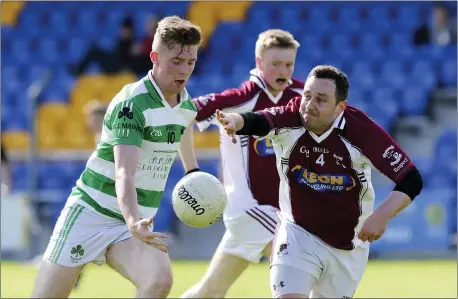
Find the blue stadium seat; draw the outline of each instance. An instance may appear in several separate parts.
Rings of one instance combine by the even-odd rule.
[[[82,34],[84,34],[87,38],[98,37],[97,35],[98,31],[93,29],[98,27],[97,26],[97,13],[99,12],[92,10],[87,10],[80,12],[77,16],[77,26]],[[93,3],[97,3],[95,2],[91,2],[91,4]]]
[[[406,5],[399,6],[397,9],[397,17],[395,21],[396,28],[399,28],[401,31],[404,27],[405,30],[412,29],[421,25],[422,24],[422,20],[420,18],[419,8],[412,2],[410,3],[406,3]]]
[[[419,86],[407,86],[402,90],[401,109],[402,112],[407,115],[422,115],[426,112],[426,108],[428,103],[428,97],[429,95],[427,91],[422,88],[419,88]]]
[[[390,86],[401,89],[405,87],[405,71],[403,63],[399,61],[391,60],[392,61],[387,61],[381,65],[381,75],[380,77],[384,85]]]
[[[353,56],[353,47],[351,37],[347,35],[343,34],[340,34],[332,36],[331,41],[331,49],[333,49],[338,57],[344,60],[349,59]]]
[[[75,63],[80,61],[84,55],[86,55],[87,51],[89,47],[89,43],[86,38],[80,37],[72,37],[69,39],[68,46],[68,52],[65,54],[67,55],[66,60],[70,63]]]
[[[447,87],[457,87],[457,69],[456,67],[457,63],[456,56],[454,57],[446,57],[442,62],[442,64],[440,70],[440,76],[442,84],[443,84]]]
[[[456,161],[457,155],[457,133],[456,128],[449,128],[451,129],[444,130],[437,140],[435,149],[434,158],[434,167],[438,169],[438,171],[442,172],[450,177],[451,176],[456,176],[456,169],[457,165]],[[456,178],[455,183],[456,185]]]
[[[349,78],[351,86],[367,90],[375,86],[375,82],[374,71],[371,63],[367,62],[357,61],[353,65],[349,73]]]
[[[23,38],[16,38],[11,41],[11,50],[14,60],[18,63],[25,64],[29,63],[32,59],[32,54],[30,50],[30,43],[27,39]]]
[[[387,88],[379,88],[372,91],[372,99],[371,106],[367,109],[369,109],[369,115],[374,118],[374,120],[380,121],[382,126],[388,130],[391,124],[397,117],[399,110],[399,104],[396,98],[396,95],[394,90]]]
[[[9,110],[4,107],[2,107],[1,112],[1,125],[2,131],[23,131],[27,129],[27,125],[26,110],[25,112],[22,106],[21,109],[17,109],[19,108]]]
[[[57,36],[67,36],[70,30],[70,17],[68,13],[64,10],[59,10],[55,8],[54,8],[51,13],[50,12],[49,19],[48,28],[46,28],[46,32],[53,33]]]
[[[411,37],[406,35],[406,34],[394,32],[390,33],[389,37],[390,41],[389,46],[390,50],[394,53],[404,50],[406,48],[412,48],[413,46],[411,43]]]
[[[20,191],[24,191],[27,190],[28,186],[28,164],[27,164],[23,162],[13,161],[11,164],[11,170],[12,174],[13,186],[14,190]]]
[[[412,82],[416,82],[420,85],[422,85],[428,88],[432,88],[436,86],[438,82],[438,79],[436,74],[436,70],[432,63],[426,60],[424,61],[417,61],[413,63],[409,79],[412,79]]]
[[[42,31],[40,18],[40,14],[36,12],[31,12],[28,8],[28,4],[24,9],[24,10],[20,15],[18,24],[16,28],[15,33],[17,31],[21,32],[21,35],[24,35],[28,37],[40,35],[38,34]]]
[[[332,32],[332,23],[328,21],[330,14],[328,9],[319,7],[317,6],[311,6],[311,7],[307,9],[308,13],[308,18],[304,25],[308,28],[313,28],[313,32],[316,34],[317,33],[321,34],[325,32]]]
[[[40,40],[38,43],[40,56],[45,60],[45,62],[51,65],[56,63],[60,60],[62,56],[59,50],[58,42],[56,39],[48,38],[40,38]]]

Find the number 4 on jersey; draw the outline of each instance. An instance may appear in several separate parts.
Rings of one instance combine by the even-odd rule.
[[[325,163],[324,158],[324,154],[321,154],[316,161],[316,163],[321,165],[322,167]]]

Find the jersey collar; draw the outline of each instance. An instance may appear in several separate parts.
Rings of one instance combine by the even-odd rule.
[[[160,96],[161,99],[164,103],[164,105],[169,105],[160,89],[154,80],[152,76],[152,71],[149,71],[144,81],[145,81],[146,86],[149,93],[154,97],[156,94]],[[180,104],[189,99],[189,95],[185,87],[180,93],[180,103],[176,106],[180,106]]]
[[[314,133],[310,131],[308,131],[311,137],[318,143],[320,143],[328,137],[332,132],[335,128],[342,130],[344,129],[346,122],[344,115],[344,111],[342,111],[336,118],[333,123],[330,129],[329,129],[325,132],[319,136]]]
[[[268,90],[267,85],[267,84],[261,76],[259,70],[256,68],[250,71],[250,81],[254,82],[256,84],[266,93],[269,98],[273,103],[278,104],[284,92],[280,92],[277,96],[272,95],[272,93]],[[290,79],[288,83],[288,85],[290,85],[294,82]]]

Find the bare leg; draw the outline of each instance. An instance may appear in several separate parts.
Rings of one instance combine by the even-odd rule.
[[[130,238],[114,244],[109,247],[106,254],[107,262],[111,267],[130,281],[137,287],[137,298],[167,298],[173,283],[169,255],[157,249],[144,243],[135,237]]]
[[[77,267],[69,267],[63,266],[53,263],[46,259],[43,259],[36,279],[34,289],[30,298],[68,298],[77,279],[81,271],[84,267],[84,265]]]

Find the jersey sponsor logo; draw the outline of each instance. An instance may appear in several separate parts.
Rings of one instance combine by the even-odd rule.
[[[118,119],[119,119],[127,117],[129,119],[133,119],[133,112],[129,110],[131,109],[128,107],[123,107],[121,111],[118,112]]]
[[[388,159],[392,161],[389,165],[394,166],[400,162],[403,156],[401,153],[399,153],[395,150],[393,145],[391,145],[385,150],[382,156],[384,158]]]
[[[301,146],[300,149],[300,153],[305,154],[306,154],[306,157],[309,157],[310,155],[310,150],[307,149],[306,146]]]
[[[406,158],[404,158],[404,159],[398,166],[393,169],[396,173],[401,169],[408,163],[408,159]]]
[[[162,132],[161,130],[153,129],[151,132],[151,136],[156,137],[162,137],[163,135],[162,136]]]
[[[334,192],[341,192],[348,191],[352,189],[356,186],[356,182],[351,175],[345,174],[318,174],[310,171],[300,165],[296,165],[291,171],[295,176],[299,184],[305,185],[314,190],[320,192],[325,192],[329,191]]]
[[[183,200],[186,203],[195,211],[196,215],[202,215],[204,212],[205,214],[205,208],[204,208],[200,206],[195,198],[191,196],[184,186],[180,186],[178,193],[179,198]]]
[[[135,124],[127,123],[116,123],[115,125],[114,123],[113,129],[130,129],[135,130],[141,132],[144,130],[139,126]]]
[[[341,167],[346,168],[346,166],[342,163],[343,159],[342,157],[338,156],[335,154],[333,154],[333,156],[336,160],[336,165],[343,166]]]
[[[272,140],[269,138],[265,138],[261,139],[256,139],[254,143],[254,148],[256,153],[260,156],[271,156],[275,154],[274,149],[272,144]]]
[[[329,153],[329,150],[325,148],[313,147],[313,152],[318,153]]]

